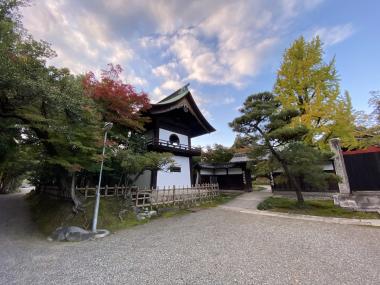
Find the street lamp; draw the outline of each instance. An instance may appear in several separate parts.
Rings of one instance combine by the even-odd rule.
[[[94,209],[94,215],[92,225],[92,232],[96,232],[97,230],[97,222],[99,209],[100,195],[100,190],[102,175],[104,160],[105,153],[105,149],[107,138],[107,132],[112,128],[113,124],[112,122],[106,122],[103,129],[105,131],[104,136],[103,148],[102,155],[101,165],[100,170],[98,184],[96,191],[96,199]]]

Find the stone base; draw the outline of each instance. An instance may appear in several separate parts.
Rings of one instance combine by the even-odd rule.
[[[333,196],[334,200],[334,204],[343,208],[346,208],[358,211],[379,212],[380,214],[380,192],[376,191],[364,191],[360,192],[355,192],[352,194],[338,194]]]

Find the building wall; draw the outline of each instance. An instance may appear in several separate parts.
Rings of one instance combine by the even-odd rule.
[[[159,138],[160,140],[164,140],[169,141],[169,138],[171,134],[176,134],[178,136],[180,143],[180,144],[187,145],[188,145],[188,136],[187,136],[183,134],[176,133],[165,129],[159,128]]]
[[[175,185],[177,187],[181,186],[191,185],[191,173],[190,166],[189,157],[177,156],[172,156],[175,161],[175,165],[179,167],[181,167],[181,172],[160,171],[157,172],[157,187],[161,188]]]

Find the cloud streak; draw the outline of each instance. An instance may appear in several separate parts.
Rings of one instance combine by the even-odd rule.
[[[313,34],[313,36],[319,36],[324,44],[327,46],[331,46],[339,43],[345,40],[353,35],[355,31],[351,23],[346,24],[334,26],[333,27],[329,27],[317,28]]]

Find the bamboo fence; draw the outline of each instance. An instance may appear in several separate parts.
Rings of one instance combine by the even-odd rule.
[[[121,197],[125,199],[130,199],[137,208],[146,207],[162,207],[174,205],[190,205],[215,198],[219,195],[219,184],[199,184],[199,185],[176,187],[177,186],[158,188],[140,188],[135,186],[131,187],[121,186],[116,185],[112,187],[106,186],[100,188],[100,197]],[[82,195],[85,199],[95,197],[96,193],[96,187],[84,187],[78,188],[77,186],[76,191]]]

